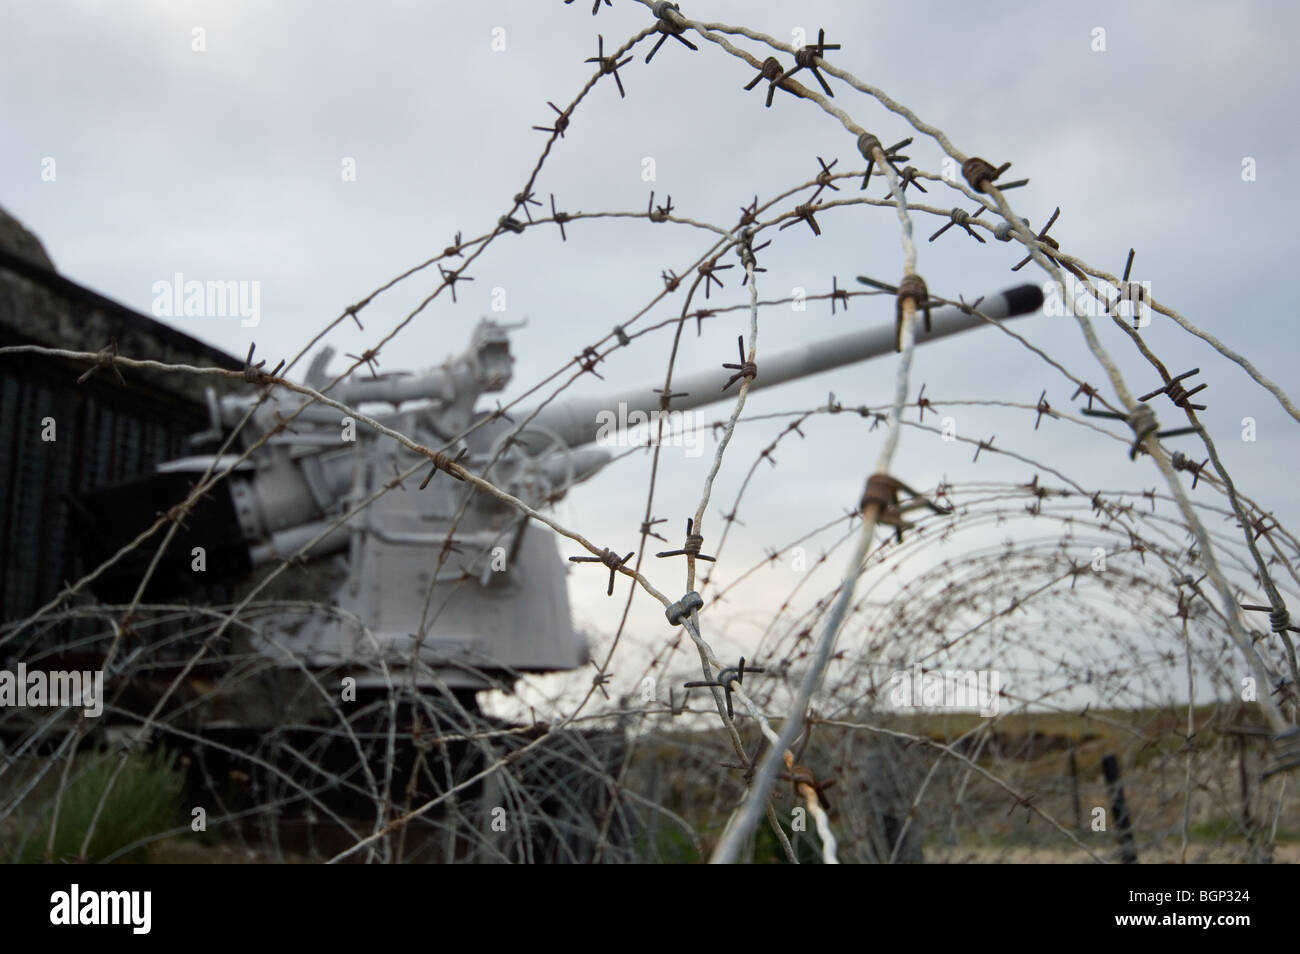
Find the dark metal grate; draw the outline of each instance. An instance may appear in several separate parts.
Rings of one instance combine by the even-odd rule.
[[[184,455],[186,437],[204,427],[204,413],[200,407],[174,398],[165,401],[118,390],[107,396],[93,380],[77,387],[74,374],[62,362],[31,359],[0,361],[0,618],[11,619],[27,615],[57,594],[67,580],[77,579],[87,568],[80,567],[72,544],[73,516],[67,497],[150,473],[158,463]],[[56,441],[42,441],[42,420],[54,418]]]

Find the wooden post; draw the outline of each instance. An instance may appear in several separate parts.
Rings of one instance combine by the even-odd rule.
[[[1128,809],[1123,789],[1120,783],[1120,770],[1118,760],[1114,754],[1104,756],[1102,766],[1112,805],[1112,811],[1118,831],[1118,838],[1122,862],[1126,864],[1135,864],[1138,860]]]
[[[1083,828],[1082,815],[1075,744],[1072,741],[1068,755],[1068,764],[1071,782],[1074,817],[1074,827],[1077,832]]]
[[[1254,861],[1256,857],[1255,833],[1250,811],[1249,780],[1247,770],[1247,748],[1245,734],[1238,734],[1236,738],[1239,758],[1239,776],[1241,803],[1241,820],[1248,846],[1250,859]]]
[[[1221,734],[1230,735],[1236,738],[1239,766],[1239,784],[1241,804],[1240,819],[1247,846],[1247,858],[1250,863],[1272,863],[1272,845],[1267,832],[1267,826],[1256,824],[1251,811],[1250,776],[1248,769],[1248,750],[1251,737],[1269,738],[1270,732],[1269,727],[1249,724],[1235,724],[1219,730]]]

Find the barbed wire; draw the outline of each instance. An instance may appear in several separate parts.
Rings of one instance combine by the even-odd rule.
[[[88,769],[81,746],[92,738],[111,764],[73,855],[88,857],[121,779],[151,743],[182,749],[211,792],[235,787],[246,804],[225,806],[207,822],[283,861],[291,808],[325,835],[301,854],[330,861],[665,861],[665,847],[685,838],[696,858],[731,863],[755,853],[763,817],[780,858],[797,863],[806,840],[793,809],[814,819],[815,858],[826,863],[942,858],[1015,859],[1023,846],[1101,860],[1108,853],[1083,820],[1078,752],[1100,766],[1099,744],[1124,754],[1132,816],[1110,780],[1099,808],[1148,855],[1190,856],[1194,815],[1208,822],[1224,795],[1223,753],[1237,745],[1242,810],[1202,854],[1217,861],[1271,857],[1283,822],[1299,683],[1286,600],[1300,592],[1300,540],[1236,485],[1181,382],[1121,315],[1122,302],[1149,309],[1213,349],[1300,420],[1290,397],[1238,353],[1132,282],[1089,266],[1043,229],[1034,234],[1007,198],[1006,168],[964,153],[936,127],[835,63],[824,34],[800,51],[747,27],[689,19],[676,5],[639,0],[655,19],[606,55],[602,35],[592,76],[554,117],[536,161],[493,228],[410,267],[340,312],[296,354],[268,371],[251,346],[241,371],[133,357],[112,344],[97,352],[28,345],[0,347],[0,356],[35,355],[78,363],[125,386],[122,370],[227,380],[254,393],[184,500],[33,613],[0,626],[1,651],[32,664],[98,650],[115,690],[104,711],[129,733],[116,737],[69,710],[35,721],[5,710],[0,823],[29,822],[50,802],[43,857],[57,858],[63,807]],[[601,226],[620,219],[682,230],[681,257],[647,302],[503,406],[433,441],[330,393],[367,371],[434,301],[444,301],[504,236]],[[532,213],[546,163],[597,85],[614,82],[636,48],[658,36],[646,64],[671,44],[742,60],[748,77],[822,112],[845,128],[865,166],[817,176],[744,206],[736,226],[684,216],[669,196],[632,211],[566,212]],[[224,605],[159,604],[145,599],[167,547],[202,500],[321,407],[364,428],[363,446],[400,446],[416,459],[382,486],[343,499],[322,526]],[[557,680],[472,660],[430,665],[424,641],[475,574],[441,578],[453,554],[472,567],[531,520],[581,548],[583,559],[629,581],[617,627],[599,637],[590,675]],[[647,347],[671,331],[657,420],[647,442],[615,456],[610,468],[647,460],[645,502],[617,528],[564,519],[544,509],[581,483],[572,478],[531,503],[495,471],[532,423],[617,350]],[[305,566],[324,573],[314,548],[424,473],[466,485],[429,573],[411,650],[397,667],[363,617],[290,591]],[[1060,290],[1068,271],[1164,384],[1137,398],[1080,300],[1062,295],[1113,397],[973,303],[932,293],[921,276],[915,224],[932,215],[977,241],[1017,244]],[[759,315],[798,300],[843,305],[892,296],[897,354],[890,402],[743,414],[764,365]],[[835,500],[826,519],[724,580],[716,563],[746,505],[782,442],[854,417],[884,440],[855,508]],[[996,327],[1088,403],[1077,415],[1047,403],[918,393],[911,371],[914,348],[940,304]],[[759,253],[801,223],[820,238],[826,222],[887,207],[896,211],[902,255],[898,285],[862,275],[870,291],[840,289],[771,299]],[[958,406],[1004,411],[1035,431],[1045,418],[1101,448],[1112,441],[1157,465],[1168,491],[1100,487],[1011,438],[958,436],[924,418]],[[737,385],[727,419],[666,432],[677,360],[687,328],[744,309],[750,322],[722,393]],[[666,445],[690,432],[717,440],[681,547],[657,555],[685,558],[682,583],[648,557]],[[297,384],[287,374],[334,331],[415,275],[437,286],[323,385]],[[331,686],[343,670],[317,668],[274,637],[284,618],[326,613],[374,652],[350,661],[381,689],[370,703],[352,705]],[[921,682],[941,664],[948,671],[1013,676],[983,701],[999,711],[925,727],[889,699],[900,672]],[[764,585],[758,574],[832,532],[839,534],[802,572],[735,667],[714,646],[735,640],[712,608]],[[827,76],[897,116],[956,163],[966,182],[903,163],[910,138],[889,147],[836,103]],[[892,473],[905,431],[973,447],[970,477],[918,494]],[[294,708],[254,745],[218,714],[218,700],[273,682],[289,671],[302,678]],[[784,424],[744,470],[710,554],[702,553],[718,476],[735,460],[734,435]],[[455,538],[476,493],[497,500],[515,519],[467,554]],[[83,593],[132,553],[153,550],[127,604],[96,604]],[[715,705],[706,713],[677,703],[673,665],[683,631],[697,650],[698,670],[682,689],[708,688]],[[628,632],[638,591],[659,602],[676,637],[636,647]],[[514,720],[477,710],[449,682],[453,671],[512,693]],[[1165,394],[1207,453],[1169,452],[1151,400]],[[1063,718],[1050,743],[1069,746],[1069,773],[1046,778],[1031,719]],[[1007,834],[988,808],[1005,797],[1047,826],[1034,842]],[[1027,465],[1033,479],[1016,485],[974,478],[981,454]],[[638,704],[608,695],[616,660],[653,688]],[[737,257],[747,305],[708,301],[724,284],[722,256]],[[1247,742],[1272,739],[1272,769],[1249,795]],[[467,439],[505,418],[511,425],[482,462],[464,455]],[[109,861],[189,830],[175,825],[114,847]],[[951,189],[974,211],[914,200],[927,186]],[[1036,532],[994,547],[975,542],[1008,522]],[[888,196],[821,196],[884,178]],[[780,774],[791,782],[791,819],[778,812]],[[639,542],[625,557],[608,545],[639,528]],[[960,565],[934,551],[968,539]],[[1273,637],[1250,626],[1252,610],[1267,611]],[[742,784],[716,768],[728,748]],[[1177,789],[1164,791],[1167,766],[1182,767]],[[1240,665],[1257,690],[1242,698]],[[1094,422],[1100,416],[1124,423],[1131,434]],[[714,567],[698,583],[697,560]],[[901,704],[932,716],[934,705]]]

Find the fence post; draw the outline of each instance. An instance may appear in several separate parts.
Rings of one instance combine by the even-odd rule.
[[[1122,785],[1120,783],[1120,770],[1118,760],[1114,754],[1104,756],[1102,766],[1112,805],[1112,810],[1118,830],[1118,838],[1122,862],[1126,864],[1135,864],[1138,860],[1128,809]]]
[[[1072,741],[1068,755],[1068,765],[1071,782],[1071,786],[1074,818],[1074,827],[1076,831],[1081,830],[1083,826],[1076,753],[1076,746]]]

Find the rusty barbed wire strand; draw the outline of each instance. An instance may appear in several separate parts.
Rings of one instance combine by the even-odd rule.
[[[879,503],[870,502],[862,512],[863,526],[850,563],[845,585],[814,649],[815,656],[778,738],[757,771],[751,790],[729,823],[711,858],[712,863],[729,863],[735,860],[741,842],[752,829],[757,819],[757,806],[764,801],[776,775],[776,766],[802,728],[804,715],[810,700],[819,683],[851,597],[854,583],[862,570],[862,562],[873,537],[880,510]],[[878,473],[888,473],[900,437],[902,410],[907,394],[910,367],[915,341],[913,328],[918,302],[912,297],[901,297],[898,332],[902,352],[896,376],[894,408],[876,469]],[[915,275],[916,249],[913,243],[911,222],[898,178],[880,146],[876,144],[871,151],[886,173],[897,201],[902,230],[905,276]]]
[[[1210,473],[1202,475],[1199,464],[1194,472],[1186,457],[1175,457],[1172,461],[1166,459],[1163,452],[1153,441],[1148,442],[1147,446],[1162,472],[1165,472],[1172,492],[1170,495],[1158,495],[1154,490],[1148,494],[1152,506],[1152,512],[1149,516],[1145,512],[1145,506],[1135,513],[1131,505],[1110,502],[1102,496],[1101,492],[1094,492],[1090,489],[1088,492],[1076,491],[1081,509],[1078,512],[1090,512],[1087,505],[1087,493],[1093,493],[1093,501],[1101,499],[1101,509],[1099,511],[1094,507],[1093,511],[1100,514],[1093,526],[1101,531],[1113,534],[1127,532],[1135,550],[1145,560],[1145,556],[1155,555],[1159,560],[1166,561],[1172,571],[1179,567],[1183,558],[1181,551],[1186,549],[1174,539],[1178,529],[1190,527],[1197,541],[1196,548],[1202,557],[1215,564],[1210,580],[1222,596],[1224,586],[1228,585],[1225,569],[1218,569],[1217,556],[1222,555],[1225,561],[1224,567],[1230,567],[1237,574],[1248,572],[1253,567],[1263,582],[1270,599],[1271,610],[1275,614],[1279,613],[1278,604],[1282,605],[1282,611],[1286,609],[1282,594],[1274,586],[1266,564],[1255,542],[1263,532],[1257,528],[1263,526],[1272,534],[1273,530],[1262,523],[1262,510],[1243,496],[1239,497],[1225,473],[1222,473],[1221,465],[1211,449],[1211,457],[1220,476],[1216,481]],[[383,346],[415,317],[443,288],[449,288],[454,293],[454,281],[463,274],[479,253],[482,254],[495,239],[503,231],[500,226],[480,239],[462,243],[460,234],[457,234],[454,246],[449,247],[440,255],[419,266],[363,299],[359,303],[344,310],[344,312],[330,324],[322,336],[348,316],[359,322],[358,312],[372,301],[375,295],[394,285],[402,278],[449,255],[465,259],[464,249],[475,249],[466,261],[458,263],[459,267],[453,272],[438,266],[443,272],[443,284],[413,312],[411,312],[375,348],[358,349],[358,353],[350,356],[356,363],[329,385],[318,390],[297,386],[278,375],[283,367],[285,375],[298,359],[297,357],[286,366],[281,362],[281,368],[268,372],[262,364],[253,367],[251,350],[243,373],[220,370],[227,375],[270,392],[272,390],[295,392],[307,399],[287,421],[291,421],[309,405],[318,405],[333,408],[335,410],[348,413],[353,416],[379,438],[390,440],[422,456],[422,461],[407,469],[406,474],[397,473],[396,480],[381,488],[366,500],[355,502],[338,520],[331,523],[331,529],[345,524],[351,518],[384,494],[399,491],[401,479],[433,464],[433,471],[430,472],[430,476],[440,468],[457,479],[471,484],[477,491],[489,494],[516,512],[522,514],[525,518],[540,518],[540,513],[499,487],[488,476],[492,462],[478,476],[466,469],[464,457],[452,456],[459,441],[463,441],[466,435],[474,431],[468,430],[460,435],[454,435],[447,445],[437,448],[424,445],[412,438],[400,434],[396,428],[387,427],[377,420],[364,417],[354,412],[343,402],[337,402],[327,397],[328,390],[361,366],[370,366],[373,374],[373,363],[378,357]],[[701,223],[664,212],[657,221],[653,210],[649,213],[558,213],[552,203],[552,218],[526,224],[521,223],[521,230],[526,231],[533,226],[546,223],[558,224],[562,230],[565,224],[582,219],[593,220],[607,217],[648,217],[653,221],[706,229],[719,235],[721,246],[716,246],[698,259],[696,265],[681,272],[681,277],[674,280],[674,285],[694,273],[693,283],[687,293],[687,303],[681,315],[655,326],[643,327],[630,334],[625,330],[640,317],[647,315],[656,302],[658,302],[663,296],[659,295],[629,321],[622,322],[617,327],[620,346],[626,346],[657,327],[666,327],[671,322],[677,322],[679,334],[681,326],[691,314],[688,309],[691,295],[703,279],[707,298],[711,268],[703,267],[710,261],[716,262],[723,251],[737,247],[734,236],[737,230]],[[909,166],[905,171],[895,168],[877,139],[866,151],[871,154],[869,158],[889,180],[892,202],[853,200],[836,200],[834,203],[823,203],[814,210],[820,214],[828,209],[838,209],[859,203],[870,206],[875,204],[893,204],[898,212],[904,235],[904,247],[905,247],[905,275],[914,275],[914,247],[911,247],[911,220],[908,212],[915,211],[935,214],[952,219],[952,222],[956,222],[956,217],[951,216],[951,210],[931,209],[922,206],[910,206],[906,201],[905,190],[907,184],[914,184],[918,175],[934,181],[945,181],[930,173],[926,173]],[[992,204],[985,204],[985,198],[974,193],[961,183],[944,183],[981,204],[966,220],[968,225],[985,225],[974,220],[986,208],[1003,214],[1004,221],[995,226],[983,226],[998,237],[1003,238],[1001,231],[1005,230],[1008,237],[1026,244],[1026,249],[1029,251],[1030,258],[1060,281],[1060,274],[1056,271],[1056,265],[1073,270],[1076,264],[1085,275],[1098,275],[1065,253],[1058,253],[1059,246],[1052,247],[1048,252],[1034,244],[1026,222],[1015,218],[1000,193],[995,187],[989,194],[992,196]],[[218,373],[218,369],[198,368],[181,364],[169,364],[164,362],[141,361],[114,352],[110,347],[99,352],[75,352],[66,350],[22,346],[0,350],[0,353],[39,353],[73,360],[84,360],[90,363],[90,370],[83,375],[83,381],[92,373],[103,369],[99,377],[105,377],[109,371],[121,381],[121,369],[149,370],[172,374],[205,375]],[[152,529],[124,549],[123,552],[141,545],[165,526],[167,532],[158,550],[154,553],[151,568],[137,589],[135,598],[128,606],[120,624],[116,621],[113,622],[113,653],[130,625],[133,613],[146,607],[142,602],[145,582],[152,573],[164,548],[190,509],[206,489],[210,489],[216,480],[210,480],[213,477],[219,480],[233,472],[233,466],[215,476],[212,469],[194,487],[186,501],[159,517]],[[400,814],[390,817],[377,812],[374,826],[369,835],[359,837],[355,845],[336,857],[335,861],[364,849],[375,857],[375,851],[387,857],[391,856],[391,849],[386,839],[399,829],[403,836],[411,823],[426,818],[431,809],[455,801],[456,793],[464,791],[465,781],[452,783],[447,790],[433,800],[418,804],[410,804]],[[786,724],[779,735],[772,728],[759,705],[738,683],[732,683],[731,687],[736,695],[741,700],[742,706],[746,708],[762,734],[773,747],[763,762],[763,768],[779,759],[792,772],[796,762],[788,747],[782,751],[781,740],[785,737],[785,730],[806,712],[807,700],[804,701],[803,705],[791,710],[791,715],[796,717],[786,719]],[[772,49],[793,52],[760,34],[746,31],[739,28],[727,28],[718,24],[699,24],[680,16],[679,12],[666,14],[667,6],[658,15],[670,15],[673,19],[673,29],[689,29],[699,33],[700,37],[721,47],[728,52],[737,55],[751,66],[759,68],[760,64],[752,61],[755,58],[730,46],[730,44],[716,33],[727,33],[749,37],[750,39],[762,38],[764,42],[767,42]],[[742,418],[740,410],[753,375],[740,375],[740,394],[730,420],[722,426],[727,434],[717,452],[692,526],[688,527],[688,537],[699,536],[711,487],[722,461],[725,447],[740,424],[745,425],[762,418]],[[524,817],[528,817],[536,811],[528,807],[529,804],[533,804],[534,795],[514,777],[510,759],[504,759],[497,754],[488,755],[488,749],[483,750],[488,757],[487,765],[474,778],[481,779],[497,774],[503,778],[512,805],[512,810],[524,813]],[[828,599],[816,611],[819,616],[830,614],[817,648],[819,649],[828,636],[833,641],[834,633],[829,622],[834,621],[837,628],[850,618],[858,618],[860,613],[859,607],[848,608],[847,603],[852,600],[852,585],[840,585],[831,594],[838,597],[834,602]],[[1229,498],[1231,512],[1199,501],[1194,506],[1183,492],[1175,472],[1177,470],[1191,470],[1194,483],[1199,478],[1216,492],[1223,492]],[[808,810],[813,813],[817,822],[817,830],[822,844],[823,860],[830,862],[836,860],[841,840],[831,828],[817,798],[795,785],[806,801]],[[759,303],[754,289],[754,273],[759,270],[752,261],[747,262],[746,284],[750,287],[750,303],[749,306],[751,314],[751,338],[747,356],[742,348],[741,364],[761,369],[756,361],[757,320],[759,307],[768,307],[775,304],[788,303],[790,299],[779,299],[773,302]],[[578,721],[579,719],[600,719],[602,716],[599,713],[592,716],[578,715],[597,690],[604,692],[605,682],[596,683],[587,688],[582,701],[576,708],[571,707],[560,713],[554,725],[551,725],[521,751],[530,751],[555,732],[564,726]],[[1243,542],[1248,552],[1245,558],[1238,558],[1236,551],[1227,548],[1232,535],[1202,527],[1198,514],[1223,512],[1227,516],[1236,516],[1241,531],[1237,535],[1236,545],[1239,548]],[[756,220],[750,223],[755,229],[749,241],[752,243],[752,236],[761,234],[761,230],[771,229],[775,235],[777,229],[772,229],[776,223],[785,223],[781,228],[805,219],[812,226],[814,231],[819,231],[815,221],[811,221],[812,203],[816,200],[808,199],[800,212],[800,206],[782,212],[770,222],[760,223]],[[781,86],[798,99],[807,99],[823,107],[831,115],[841,120],[849,130],[860,137],[869,135],[848,120],[845,114],[822,99],[821,94],[803,87],[793,80],[788,85]],[[1260,658],[1252,656],[1253,647],[1250,647],[1251,652],[1241,646],[1238,630],[1241,628],[1240,618],[1233,610],[1226,610],[1209,603],[1201,596],[1195,605],[1206,610],[1226,624],[1248,660]],[[628,588],[628,600],[615,638],[615,646],[617,646],[617,635],[621,635],[631,602],[639,588],[657,598],[665,606],[677,605],[653,588],[637,569],[626,574],[633,577],[633,585]],[[690,633],[692,639],[698,644],[706,678],[715,678],[709,670],[723,671],[708,644],[704,643],[702,634],[699,632],[697,619],[685,620],[687,631]],[[886,431],[886,447],[891,455],[901,433],[901,425],[918,426],[918,422],[901,421],[901,411],[907,405],[905,388],[900,392],[901,395],[892,406],[891,426]],[[520,195],[524,197],[523,208],[527,213],[528,199],[532,194],[531,188],[555,140],[565,132],[558,123],[552,129],[537,165],[524,188],[516,194],[516,208],[520,207]],[[232,626],[246,616],[255,603],[247,600],[233,606],[204,643],[205,646],[212,643],[218,633],[224,634]],[[757,803],[760,800],[779,839],[783,840],[783,849],[789,858],[794,859],[788,843],[785,840],[779,824],[776,822],[770,799],[754,795],[755,792],[759,792],[762,773],[750,787],[747,799],[742,805],[748,806],[750,797]],[[1132,399],[1117,380],[1117,372],[1113,372],[1113,368],[1107,364],[1099,344],[1094,340],[1090,330],[1084,330],[1090,346],[1099,360],[1102,360],[1123,406],[1130,407]],[[914,128],[933,136],[950,155],[958,156],[938,131],[929,132],[910,113],[895,108],[881,95],[865,90],[888,108],[910,120]],[[563,110],[556,106],[555,111],[566,121],[595,82],[610,71],[605,69],[606,64],[603,62],[603,38],[599,48],[598,71],[579,96]],[[915,306],[920,303],[915,296],[899,299],[900,330],[906,327],[906,333],[914,336]],[[1071,591],[1079,578],[1078,568],[1064,570],[1048,579],[1036,592],[1043,595],[1052,592],[1052,587],[1067,583]],[[1153,512],[1158,501],[1163,505],[1165,503],[1172,501],[1183,514],[1183,524],[1171,520],[1167,522],[1168,532],[1163,532],[1164,523],[1153,523],[1153,521],[1164,519]],[[643,31],[623,47],[614,52],[611,58],[615,63],[638,42],[656,33],[662,33],[661,44],[672,34],[661,30],[657,24]],[[1125,531],[1124,527],[1133,523],[1138,514],[1142,515],[1142,525],[1160,530],[1165,539],[1160,545],[1146,536],[1134,536],[1131,528]],[[650,506],[654,502],[654,475],[658,467],[664,427],[663,419],[659,420],[659,440],[656,444],[645,523],[652,521]],[[1073,426],[1084,426],[1098,433],[1106,433],[1104,430],[1086,422],[1083,418],[1063,413],[1056,407],[1046,405],[1052,418]],[[731,719],[725,717],[719,704],[719,717],[721,718],[734,747],[738,747],[742,765],[750,759]],[[979,441],[979,446],[988,453],[1028,461],[1033,456],[1021,453],[1015,448],[1004,448],[1000,442],[996,447],[990,442]],[[1020,404],[1015,402],[969,402],[982,405],[1015,407],[1031,413],[1037,409],[1040,417],[1047,416],[1042,410],[1048,393],[1045,390],[1036,404]],[[888,558],[889,553],[894,552],[883,548],[874,549],[868,567],[862,558],[866,555],[865,549],[852,564],[859,574],[879,564],[882,559]],[[559,524],[560,522],[541,519],[551,529],[570,539],[573,539],[593,554],[602,553],[574,531],[566,531]],[[749,483],[749,476],[745,480],[730,510],[730,518],[725,521],[725,528],[719,542],[719,554]],[[1270,390],[1296,418],[1295,410],[1289,405],[1289,399],[1267,380],[1261,380],[1248,365],[1243,365],[1248,374],[1267,390]],[[1291,577],[1300,586],[1300,580],[1273,535],[1264,536],[1267,543],[1273,549],[1275,555],[1286,568]],[[858,81],[846,77],[843,72],[816,56],[816,65],[819,70],[824,70],[828,76],[833,76],[858,89]],[[1059,363],[1034,347],[1030,349],[1081,389],[1088,386],[1084,382],[1074,377]],[[379,778],[369,777],[366,783],[370,788],[360,790],[379,803],[387,800],[388,789],[385,787],[381,794]],[[29,629],[38,620],[50,617],[66,598],[63,593],[52,603],[25,621]],[[302,556],[308,551],[308,546],[301,547],[294,555],[284,556],[266,582],[290,567],[294,558]],[[582,376],[581,368],[568,376],[546,400],[551,402],[571,384]],[[25,630],[22,625],[15,627],[7,623],[0,638],[0,641],[14,640]],[[564,367],[527,391],[529,395],[564,377]],[[909,341],[903,352],[899,372],[900,382],[906,379],[906,362],[909,360],[914,343]],[[205,650],[194,655],[172,684],[173,690],[183,675],[191,670]],[[694,559],[687,559],[687,592],[691,591],[691,587],[694,585]],[[1036,606],[1032,592],[1024,600],[1013,601],[1013,609]],[[1006,789],[1015,797],[1017,804],[1023,803],[1032,809],[1034,807],[1027,796],[1010,788]],[[58,786],[59,797],[66,787],[66,781],[72,764],[71,757],[64,763],[64,781]],[[80,735],[64,736],[63,752],[69,745],[74,752]],[[1278,528],[1276,536],[1287,541],[1291,546],[1296,546],[1294,538],[1284,528]],[[600,341],[588,346],[584,353],[592,358],[599,356]],[[817,298],[829,298],[834,305],[841,294],[834,284],[828,294]],[[434,588],[432,581],[424,594],[426,611],[430,608]],[[606,814],[600,836],[600,845],[606,845],[607,841],[604,834],[610,824],[610,817]],[[625,760],[612,778],[620,780],[626,776],[628,762]],[[141,734],[153,725],[158,708],[141,725]],[[771,458],[759,453],[752,464],[748,475],[752,475],[762,460]],[[1186,635],[1188,620],[1185,615],[1182,617],[1182,631],[1179,633],[1182,643],[1188,642]],[[929,398],[936,406],[951,406],[962,402],[942,401],[932,396]],[[870,522],[864,519],[864,527],[855,537],[861,547],[866,536],[866,524]],[[987,519],[992,520],[995,516],[1000,522],[1001,518],[1005,515],[1005,510],[990,510]],[[650,708],[634,708],[619,711],[638,713],[643,717],[651,712]],[[606,679],[609,659],[598,668],[598,677]],[[986,617],[990,620],[1004,618],[1005,607]],[[1168,311],[1161,307],[1157,307],[1157,303],[1147,300],[1153,311],[1168,315]],[[446,547],[438,554],[438,566],[441,567],[449,551]],[[996,322],[1007,333],[1013,335],[1023,346],[1029,347],[1028,343],[1008,329]],[[910,536],[906,545],[909,549],[918,546],[918,538]],[[817,413],[832,413],[831,406],[835,404],[834,396],[828,401],[826,411],[815,410]],[[1187,753],[1187,779],[1191,780],[1191,751]],[[665,396],[671,387],[671,359],[667,381],[664,386]],[[1078,483],[1058,475],[1062,483],[1072,487],[1080,486]],[[420,626],[421,639],[429,623],[427,613]],[[1170,395],[1174,402],[1181,406],[1185,402],[1178,399],[1184,395],[1176,394],[1172,390]],[[876,504],[876,511],[874,513],[874,522],[878,523],[882,514],[882,507]],[[956,438],[971,445],[977,444],[975,439],[961,435]],[[809,697],[821,688],[820,675],[812,680],[818,684],[808,695]],[[798,190],[785,193],[782,197],[772,200],[765,209]],[[1015,492],[1009,489],[1006,495],[1007,500],[1017,500]],[[1038,477],[1036,475],[1031,487],[1049,492],[1038,484]],[[893,854],[896,855],[902,843],[901,836],[894,845]],[[420,666],[418,655],[412,658],[414,672]],[[813,183],[820,190],[824,187],[820,175]],[[1083,317],[1077,311],[1073,302],[1069,305],[1083,324]],[[922,797],[921,793],[924,791],[924,782],[913,803],[915,805]],[[836,518],[827,522],[826,527],[839,523],[843,517]],[[245,461],[254,448],[249,448],[239,458]],[[157,724],[172,732],[176,727],[166,723]],[[812,790],[811,794],[815,796],[815,785],[804,784],[804,788]],[[81,584],[79,580],[67,593],[74,593]],[[927,422],[921,426],[923,430],[935,432]],[[392,740],[395,726],[390,722],[389,739]],[[125,763],[120,761],[117,770],[114,772],[114,780]],[[1191,666],[1191,651],[1188,643],[1187,664]],[[471,736],[483,735],[468,728],[466,733]],[[842,607],[838,621],[834,615],[837,606]],[[622,83],[615,72],[616,83],[622,93]],[[107,793],[99,802],[99,809],[102,809],[105,803]],[[610,567],[611,591],[615,567]],[[831,91],[823,79],[821,83],[825,92]],[[1035,498],[1036,505],[1044,502],[1042,495]],[[638,552],[644,549],[646,534],[642,534],[642,545]],[[90,840],[90,833],[87,833],[82,850]],[[1116,492],[1107,492],[1106,497],[1118,497]],[[889,473],[886,466],[879,469],[878,473]],[[972,761],[967,774],[977,768]],[[755,216],[759,210],[756,198],[754,204]],[[952,643],[945,644],[945,652],[951,650]],[[516,842],[520,850],[526,850],[522,842]],[[1095,389],[1089,391],[1089,400],[1095,395]],[[933,766],[927,778],[935,777]],[[523,423],[512,432],[517,433],[523,428]],[[452,526],[458,526],[459,512]],[[924,546],[930,546],[928,536],[925,538]],[[626,458],[634,449],[629,448],[626,455],[620,455]],[[1048,517],[1046,507],[1039,512]],[[928,293],[921,294],[922,298],[932,298]],[[729,306],[723,306],[718,311],[730,310]],[[1164,375],[1167,388],[1171,379]],[[1062,520],[1070,515],[1066,512],[1061,514]],[[764,566],[765,560],[759,561],[756,566]],[[786,436],[790,432],[788,428],[780,436]],[[905,553],[913,552],[913,549],[899,550]],[[1128,438],[1114,437],[1127,443]],[[613,333],[606,336],[606,340],[615,337]],[[270,434],[264,434],[260,441],[264,441]],[[1265,671],[1266,678],[1272,679],[1272,675]],[[847,535],[845,540],[855,539],[852,535]],[[692,612],[692,618],[698,613],[698,608]],[[1282,628],[1281,635],[1285,638],[1285,627]],[[53,842],[53,832],[49,836],[49,842]],[[810,577],[803,577],[797,586]],[[822,565],[825,559],[817,561],[817,565]],[[1026,491],[1020,491],[1020,501]],[[976,526],[972,519],[967,525]],[[1294,680],[1293,652],[1291,653]],[[305,354],[310,344],[299,355]],[[439,584],[440,589],[446,589],[444,584]],[[860,292],[855,294],[871,294],[870,292]],[[1139,443],[1142,443],[1142,435],[1139,434]],[[507,409],[518,403],[517,399]],[[1280,795],[1278,796],[1278,805],[1280,811]],[[857,572],[851,578],[857,580]],[[1191,709],[1189,703],[1189,718],[1191,718]],[[572,369],[574,361],[567,366]],[[260,442],[254,445],[254,447],[262,446]],[[1040,514],[1031,512],[1036,518]],[[1062,524],[1073,528],[1073,524]],[[1202,333],[1196,336],[1206,338]],[[676,355],[676,347],[673,350],[673,356]],[[793,632],[786,638],[793,638]],[[309,674],[309,681],[315,680]],[[317,683],[317,689],[320,690],[322,687]],[[861,176],[861,172],[851,174]],[[720,702],[715,694],[715,702]],[[616,781],[616,785],[621,785],[621,781]],[[462,585],[460,581],[453,586]],[[992,775],[989,780],[996,781]],[[935,302],[942,300],[934,297]],[[974,306],[976,313],[979,305]],[[852,177],[846,173],[843,177]],[[800,412],[806,416],[809,412]],[[974,519],[985,519],[983,517],[976,517]],[[825,724],[824,720],[819,720],[821,724]],[[232,433],[230,439],[233,439],[235,435]],[[526,677],[524,683],[530,682]],[[813,668],[808,669],[811,675]],[[1047,472],[1047,468],[1042,468],[1044,472]],[[434,619],[437,618],[437,614],[433,614]],[[698,554],[698,548],[693,551]],[[1180,601],[1180,608],[1182,607],[1182,602]]]

